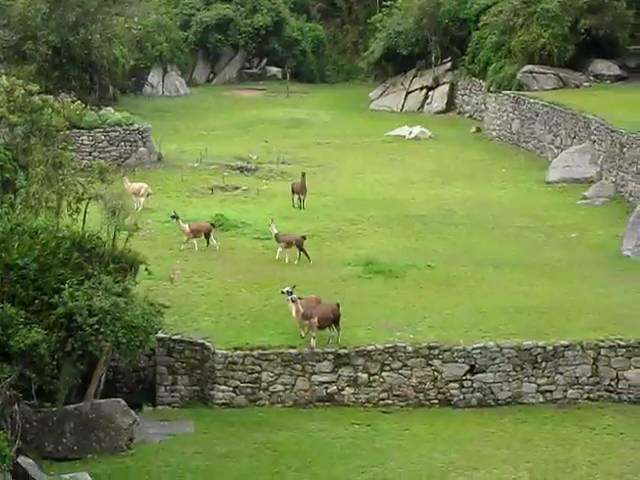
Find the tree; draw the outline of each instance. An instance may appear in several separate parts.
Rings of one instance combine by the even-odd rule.
[[[613,57],[621,52],[629,40],[632,17],[624,0],[501,0],[487,11],[473,35],[466,56],[466,66],[473,75],[486,79],[492,89],[517,88],[516,72],[527,63],[539,63],[554,66],[579,66],[582,60],[591,56]]]
[[[132,36],[127,14],[131,8],[130,0],[14,0],[5,9],[6,16],[5,25],[8,34],[0,47],[1,55],[12,70],[20,76],[37,83],[47,92],[72,91],[90,103],[107,103],[113,101],[117,84],[125,78],[132,61]]]
[[[99,384],[112,354],[124,359],[136,357],[149,346],[160,327],[162,308],[159,304],[139,296],[135,289],[137,276],[145,260],[127,248],[127,242],[135,230],[125,200],[111,193],[106,187],[113,179],[102,169],[84,171],[74,163],[69,152],[65,131],[70,116],[82,114],[76,103],[68,104],[40,94],[35,86],[3,76],[0,80],[0,178],[3,189],[0,196],[0,309],[0,410],[4,410],[4,392],[7,385],[23,397],[55,404],[94,398],[99,392]],[[91,222],[99,229],[87,230],[85,217],[90,201],[101,207],[103,221]]]
[[[14,215],[25,215],[61,219],[76,212],[85,190],[79,176],[79,168],[73,161],[69,148],[69,141],[66,131],[68,119],[74,115],[82,115],[83,107],[73,102],[59,102],[51,97],[38,95],[38,87],[10,77],[0,75],[0,172],[0,204]]]

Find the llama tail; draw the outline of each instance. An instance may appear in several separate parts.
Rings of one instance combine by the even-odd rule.
[[[215,229],[216,228],[218,227],[214,224],[216,223],[210,222],[207,223],[211,226],[211,227]]]
[[[304,240],[306,241],[307,239],[307,235],[301,235],[300,237]]]

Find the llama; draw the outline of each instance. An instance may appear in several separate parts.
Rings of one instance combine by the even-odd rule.
[[[200,222],[187,224],[183,222],[179,215],[174,210],[170,218],[175,221],[177,225],[186,237],[184,242],[181,247],[181,251],[189,241],[193,242],[196,251],[198,251],[197,239],[204,237],[207,248],[212,241],[218,251],[219,249],[219,245],[215,238],[215,231],[216,227],[213,223],[207,222]]]
[[[281,290],[281,294],[286,295],[289,308],[292,316],[296,321],[298,325],[301,338],[305,338],[306,334],[304,321],[301,314],[296,307],[295,303],[289,301],[290,299],[295,293],[296,284],[290,287],[286,287]],[[303,311],[304,310],[309,310],[322,303],[321,298],[315,295],[310,295],[303,297],[298,297],[301,301]]]
[[[300,180],[295,182],[291,183],[291,195],[292,207],[295,208],[295,204],[294,199],[297,195],[299,209],[305,209],[305,203],[307,194],[306,173],[303,171],[301,174]]]
[[[134,208],[136,212],[142,210],[145,200],[153,194],[152,190],[148,184],[141,182],[130,182],[127,176],[123,176],[123,182],[124,186],[127,191],[131,196],[134,202]]]
[[[316,346],[317,331],[328,329],[330,334],[327,344],[330,344],[335,337],[336,342],[339,346],[341,332],[340,328],[341,312],[341,307],[339,303],[321,303],[309,309],[305,309],[302,302],[295,293],[288,300],[294,304],[297,312],[301,317],[306,329],[306,333],[310,333],[310,346],[313,350]]]
[[[280,234],[273,219],[272,218],[269,227],[274,240],[278,245],[276,256],[276,260],[279,260],[281,252],[284,250],[285,254],[285,263],[289,264],[289,257],[288,250],[294,247],[297,249],[297,256],[295,264],[298,264],[302,253],[303,253],[311,265],[312,261],[304,246],[304,244],[307,238],[306,235],[284,234]]]

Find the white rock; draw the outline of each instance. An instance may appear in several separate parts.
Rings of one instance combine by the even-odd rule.
[[[592,60],[587,67],[587,73],[594,78],[601,81],[616,82],[628,78],[628,74],[623,70],[614,62],[610,60],[596,58]]]
[[[208,57],[206,53],[203,49],[199,49],[197,53],[196,58],[195,64],[190,79],[194,84],[199,85],[204,84],[208,81],[211,74],[212,68]]]
[[[640,257],[640,204],[631,216],[627,226],[622,245],[622,255],[629,257]]]
[[[406,125],[386,133],[385,136],[393,136],[402,137],[406,139],[428,139],[433,137],[432,132],[425,128],[421,126],[416,126],[410,127]]]
[[[597,180],[600,173],[600,168],[595,150],[593,146],[590,142],[568,148],[552,161],[546,176],[546,182],[551,184],[558,183],[589,183]]]
[[[237,79],[239,70],[243,68],[247,55],[246,51],[241,49],[236,54],[216,76],[212,82],[212,84],[217,85],[235,82]]]

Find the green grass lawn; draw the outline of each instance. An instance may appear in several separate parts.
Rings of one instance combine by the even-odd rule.
[[[637,299],[640,292],[640,265],[619,256],[619,243],[631,208],[621,201],[595,209],[574,204],[585,187],[549,187],[543,183],[546,162],[528,153],[469,133],[471,122],[457,117],[370,113],[366,104],[367,85],[353,86],[299,86],[289,99],[278,93],[254,97],[227,96],[228,89],[207,87],[194,90],[193,96],[176,99],[125,98],[121,107],[149,121],[167,162],[161,167],[132,173],[129,178],[150,183],[155,193],[140,217],[143,228],[133,244],[150,259],[152,274],[143,279],[142,290],[172,305],[167,313],[167,330],[197,336],[207,336],[218,346],[299,345],[298,332],[279,291],[285,285],[297,284],[300,293],[315,293],[341,302],[343,309],[343,340],[347,345],[375,342],[460,341],[593,338],[607,336],[638,336]],[[220,233],[221,251],[178,250],[183,236],[168,216],[176,209],[187,221],[209,220],[224,213],[227,228]],[[273,216],[283,232],[308,234],[307,248],[315,263],[295,265],[275,262],[276,247],[266,227]],[[249,187],[241,194],[211,194],[207,187],[223,180],[218,163],[248,156],[253,151],[265,169],[254,177],[228,175],[225,182]],[[382,136],[400,125],[421,123],[435,133],[434,141],[412,142]],[[291,208],[288,183],[303,170],[309,174],[308,210],[302,212]],[[175,286],[168,279],[175,267],[183,273]]]
[[[170,439],[158,445],[139,445],[134,452],[80,463],[46,465],[59,472],[88,471],[95,480],[132,480],[271,479],[288,480],[335,479],[524,480],[593,480],[636,480],[640,471],[640,409],[629,405],[585,405],[571,408],[545,407],[516,407],[469,410],[431,409],[397,411],[385,414],[378,411],[340,408],[301,410],[286,409],[196,410],[163,413],[163,417],[186,417],[195,419],[195,433]]]
[[[568,106],[575,110],[590,113],[606,120],[615,126],[631,131],[640,131],[640,82],[628,84],[598,85],[589,88],[575,89],[566,89],[534,93],[538,97],[551,102]]]

